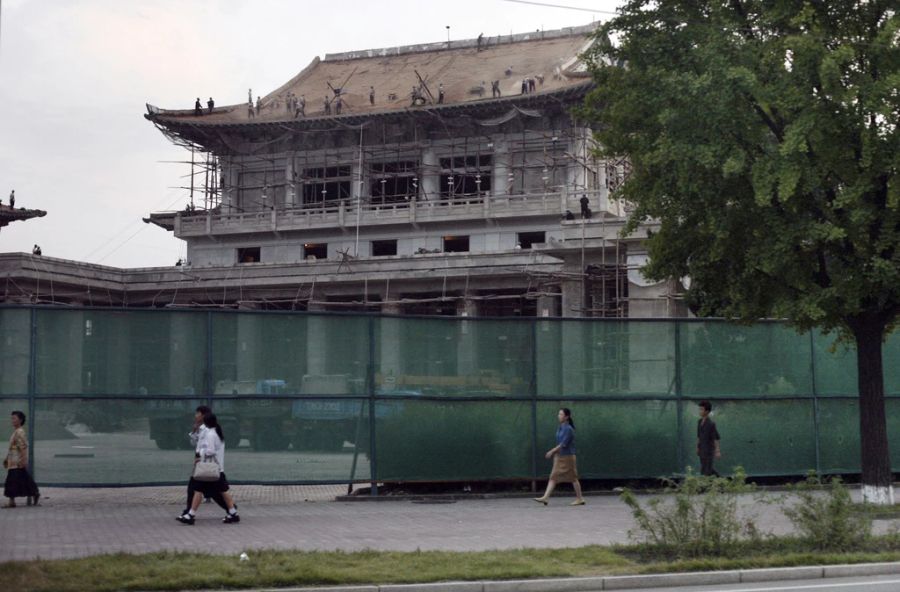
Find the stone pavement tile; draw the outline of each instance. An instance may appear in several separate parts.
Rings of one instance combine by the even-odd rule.
[[[375,503],[340,503],[319,489],[240,486],[233,488],[243,522],[227,526],[220,521],[225,514],[214,504],[201,505],[195,526],[182,525],[175,520],[183,504],[181,488],[151,488],[103,490],[48,490],[47,503],[37,508],[26,507],[0,511],[0,560],[76,557],[113,552],[191,551],[238,555],[243,552],[264,549],[325,550],[442,550],[473,551],[494,549],[575,547],[593,544],[628,543],[628,531],[634,527],[629,508],[616,497],[589,497],[587,506],[569,507],[570,497],[554,498],[546,508],[526,498],[468,499],[452,503],[428,504],[399,501]],[[775,504],[752,505],[762,531],[785,535],[791,527]],[[741,506],[750,507],[754,499],[745,497]]]
[[[186,485],[179,486],[75,488],[49,487],[41,488],[41,504],[55,506],[61,504],[71,507],[93,506],[103,504],[117,504],[126,498],[130,504],[169,504],[184,505],[186,497]],[[332,501],[336,497],[347,493],[347,485],[231,485],[232,492],[236,499],[256,505],[286,504],[307,501]]]

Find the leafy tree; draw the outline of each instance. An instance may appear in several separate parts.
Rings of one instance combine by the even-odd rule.
[[[660,220],[660,230],[648,238],[650,262],[646,272],[656,278],[690,276],[689,303],[698,314],[730,317],[749,322],[762,317],[784,317],[801,331],[817,327],[855,342],[857,350],[863,485],[867,498],[885,501],[892,492],[883,389],[882,344],[900,312],[900,134],[900,21],[897,0],[630,0],[613,19],[600,28],[587,55],[596,84],[580,114],[594,123],[603,156],[629,155],[633,168],[620,196],[635,205],[629,230],[650,219]]]

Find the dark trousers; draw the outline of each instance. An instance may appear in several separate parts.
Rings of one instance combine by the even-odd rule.
[[[191,508],[193,500],[194,494],[197,489],[196,483],[193,477],[191,477],[187,487],[187,501],[186,508]],[[224,498],[221,492],[217,492],[209,497],[224,510],[228,511],[228,508]]]
[[[709,455],[700,455],[701,471],[701,475],[706,476],[714,476],[718,477],[719,475],[715,470],[713,466],[714,457],[713,453]]]

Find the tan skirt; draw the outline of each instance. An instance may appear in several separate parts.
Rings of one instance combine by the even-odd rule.
[[[577,471],[576,456],[574,455],[561,456],[557,454],[554,458],[552,471],[549,478],[559,483],[570,483],[580,479]]]

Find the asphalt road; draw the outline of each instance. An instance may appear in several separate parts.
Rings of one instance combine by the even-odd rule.
[[[754,584],[747,583],[733,584],[722,584],[710,586],[683,586],[660,588],[643,588],[641,592],[807,592],[893,592],[900,591],[900,578],[896,574],[886,576],[873,576],[853,578],[838,578],[831,580],[817,579],[813,580],[773,581]]]

